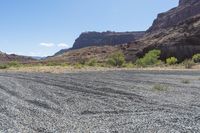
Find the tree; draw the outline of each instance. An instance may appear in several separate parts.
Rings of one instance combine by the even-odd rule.
[[[139,59],[136,61],[136,65],[144,67],[149,66],[155,65],[160,63],[162,61],[159,60],[161,52],[160,50],[153,50],[149,51],[148,53],[146,53],[144,57]]]

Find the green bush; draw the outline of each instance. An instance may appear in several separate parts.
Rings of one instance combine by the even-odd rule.
[[[200,63],[200,54],[195,54],[192,58],[192,60],[196,63]]]
[[[9,68],[10,67],[19,67],[23,64],[21,64],[17,61],[12,61],[7,64]]]
[[[148,66],[156,65],[162,62],[159,60],[161,52],[160,50],[152,50],[150,51],[147,53],[146,53],[144,57],[137,60],[136,63],[137,66],[147,67]]]
[[[129,63],[125,63],[124,62],[123,67],[128,68],[134,68],[136,66],[131,62],[127,62]]]
[[[97,64],[97,60],[96,59],[92,59],[88,61],[87,64],[89,66],[96,66]]]
[[[58,66],[62,64],[58,62],[57,62],[49,62],[45,65],[50,66]]]
[[[123,65],[125,62],[125,57],[123,53],[121,52],[117,52],[113,54],[112,54],[108,60],[107,63],[112,66],[116,66],[119,67],[123,66]]]
[[[88,59],[82,58],[76,63],[83,65],[86,65],[88,61]]]
[[[74,64],[74,68],[76,69],[80,69],[84,68],[84,65],[79,63],[75,63],[77,64]]]
[[[60,67],[61,66],[64,67],[68,67],[69,65],[69,64],[65,62],[66,63],[61,63]]]
[[[173,57],[169,57],[171,58],[166,59],[166,63],[169,65],[173,65],[177,63],[178,62],[177,58]]]
[[[195,64],[193,60],[186,60],[183,62],[183,66],[184,65],[186,69],[188,69],[192,68]]]
[[[0,64],[0,69],[7,69],[8,67],[8,65],[4,64]]]

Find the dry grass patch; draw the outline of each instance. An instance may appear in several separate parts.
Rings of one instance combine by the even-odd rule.
[[[161,84],[156,84],[153,86],[153,90],[158,91],[164,91],[168,90],[168,86]]]

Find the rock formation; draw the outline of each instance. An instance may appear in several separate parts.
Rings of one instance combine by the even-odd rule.
[[[158,30],[168,28],[174,26],[183,21],[200,13],[200,0],[180,0],[179,3],[178,7],[172,9],[164,13],[159,13],[157,19],[154,20],[153,24],[148,30],[148,32],[152,32]]]

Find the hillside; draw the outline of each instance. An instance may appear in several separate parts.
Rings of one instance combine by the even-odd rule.
[[[60,55],[55,56],[47,58],[46,61],[61,61],[66,62],[66,61],[71,63],[84,61],[85,60],[93,59],[94,58],[100,60],[98,61],[102,61],[105,60],[108,56],[117,51],[121,50],[119,46],[102,46],[100,47],[94,46],[90,47],[88,47],[80,49],[71,50]]]
[[[25,63],[25,62],[34,61],[34,59],[30,57],[16,55],[14,54],[8,54],[1,52],[0,53],[0,63],[6,63],[12,61],[16,61],[20,62]]]

